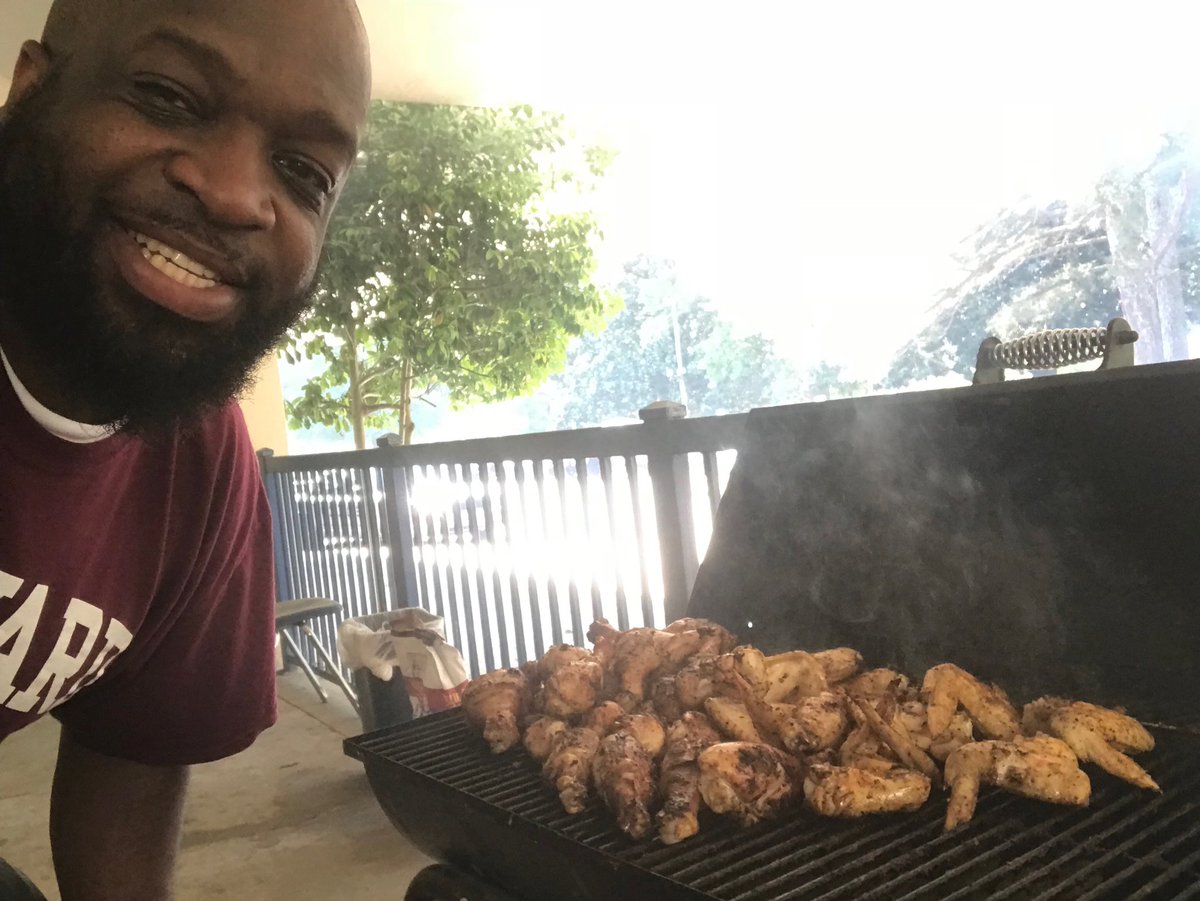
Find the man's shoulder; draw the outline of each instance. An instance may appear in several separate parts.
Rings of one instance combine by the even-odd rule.
[[[233,488],[243,490],[257,488],[260,484],[258,459],[240,406],[235,401],[224,406],[210,410],[182,430],[176,457],[176,466],[191,470],[197,476],[203,475],[202,482],[215,480],[229,484]]]

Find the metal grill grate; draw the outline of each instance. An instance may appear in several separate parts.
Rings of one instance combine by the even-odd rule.
[[[729,821],[708,816],[698,837],[671,848],[652,841],[633,842],[617,830],[609,813],[595,801],[580,816],[566,816],[553,793],[541,781],[537,765],[518,751],[494,758],[468,730],[459,710],[347,741],[346,752],[372,767],[401,770],[470,797],[476,807],[493,813],[498,826],[519,818],[549,829],[579,845],[580,854],[604,855],[614,871],[623,867],[642,872],[647,883],[685,885],[695,897],[736,901],[865,899],[1200,898],[1200,737],[1184,732],[1159,730],[1157,750],[1141,759],[1164,787],[1162,796],[1143,793],[1093,770],[1093,803],[1087,810],[1056,808],[996,792],[984,792],[971,825],[950,835],[941,833],[944,804],[932,802],[916,814],[844,822],[824,820],[801,811],[783,821],[741,830]]]

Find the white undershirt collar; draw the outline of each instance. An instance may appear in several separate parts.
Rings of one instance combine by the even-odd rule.
[[[75,444],[91,444],[103,440],[112,434],[112,428],[76,422],[52,411],[30,394],[18,377],[0,348],[0,359],[18,398],[31,417],[44,429],[57,438]]]

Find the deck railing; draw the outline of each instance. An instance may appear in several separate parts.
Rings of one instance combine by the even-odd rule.
[[[260,452],[264,478],[274,513],[277,580],[280,599],[320,596],[338,600],[345,616],[360,616],[416,604],[445,618],[448,640],[461,650],[473,674],[526,662],[556,643],[584,644],[588,623],[601,615],[619,627],[660,626],[682,615],[711,533],[713,518],[741,439],[745,415],[685,419],[671,406],[647,408],[639,425],[404,446],[392,435],[367,451],[283,457]],[[313,624],[321,638],[334,648],[336,623]]]

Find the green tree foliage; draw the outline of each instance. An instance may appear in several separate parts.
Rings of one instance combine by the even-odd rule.
[[[1178,138],[1166,138],[1152,162],[1142,168],[1109,172],[1089,198],[1077,203],[1058,202],[1005,209],[969,237],[958,260],[965,276],[939,299],[928,326],[901,350],[883,384],[895,388],[952,372],[971,377],[979,345],[986,336],[1013,337],[1045,329],[1103,326],[1116,316],[1125,316],[1140,333],[1138,360],[1150,362],[1185,355],[1186,323],[1200,319],[1200,208],[1193,189],[1200,171],[1194,148]]]
[[[504,110],[380,102],[372,106],[369,136],[332,224],[315,305],[290,336],[285,352],[291,362],[303,356],[323,359],[327,365],[288,406],[293,428],[319,424],[354,433],[357,447],[364,447],[367,428],[401,424],[407,441],[412,437],[412,403],[442,387],[455,405],[504,399],[527,393],[564,365],[569,340],[601,325],[613,300],[595,284],[593,241],[599,234],[596,220],[579,201],[593,190],[612,158],[608,152],[572,142],[564,118],[523,107]]]
[[[737,412],[775,402],[781,386],[795,377],[787,363],[779,359],[771,342],[761,335],[737,336],[729,323],[721,319],[708,299],[689,292],[682,286],[673,262],[642,256],[628,263],[617,291],[625,305],[602,332],[585,336],[572,345],[566,370],[551,380],[550,390],[566,400],[559,421],[560,428],[590,426],[616,419],[631,419],[650,402],[664,399],[685,402],[692,416]]]

